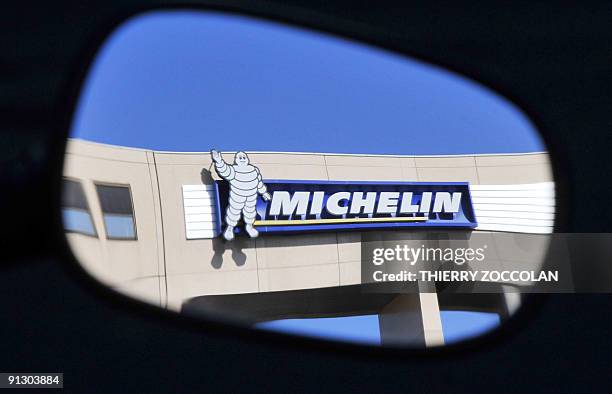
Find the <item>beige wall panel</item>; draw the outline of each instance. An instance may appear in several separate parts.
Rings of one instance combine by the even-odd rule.
[[[338,258],[340,262],[359,261],[361,258],[361,233],[357,232],[350,232],[344,233],[341,232],[337,233],[338,247]]]
[[[332,264],[328,264],[278,268],[272,269],[259,269],[260,291],[275,291],[292,290],[338,286],[339,284],[339,268],[337,263]]]
[[[256,166],[263,164],[300,165],[310,165],[321,166],[325,165],[325,161],[323,155],[313,154],[296,154],[274,153],[255,153],[247,152],[252,164]],[[195,164],[204,166],[208,168],[212,163],[211,155],[207,152],[197,153],[169,153],[157,152],[155,153],[158,164],[172,164],[176,165],[191,164]],[[222,152],[222,157],[227,163],[232,164],[234,159],[235,152]]]
[[[337,264],[338,260],[338,252],[336,242],[336,235],[333,233],[321,233],[323,234],[293,235],[265,236],[257,238],[256,242],[257,248],[257,262],[260,269],[287,267],[305,266],[327,264]]]
[[[267,179],[286,179],[309,180],[327,180],[328,178],[325,166],[321,165],[298,164],[294,165],[282,164],[262,164],[255,162],[252,163],[258,167],[264,181]]]
[[[157,306],[162,306],[160,294],[160,277],[151,277],[149,278],[143,278],[130,281],[116,286],[115,290],[145,302],[153,304]]]
[[[470,156],[462,156],[458,157],[415,157],[416,167],[441,167],[445,168],[464,167],[474,167],[475,165],[474,157]]]
[[[402,167],[408,168],[412,168],[416,167],[416,161],[415,157],[402,157],[401,159]]]
[[[77,233],[65,233],[72,252],[77,260],[86,271],[96,279],[102,282],[109,283],[113,283],[113,277],[110,276],[110,267],[106,264],[104,264],[104,259],[103,248],[100,239]]]
[[[479,179],[475,167],[454,167],[450,168],[446,167],[432,167],[428,168],[417,168],[419,181],[424,182],[467,182],[475,184],[479,184]]]
[[[251,269],[243,269],[230,271],[201,273],[174,275],[168,275],[167,279],[168,291],[168,305],[170,309],[179,310],[184,300],[190,298],[204,295],[227,294],[234,294],[258,292],[258,275],[257,270]]]
[[[402,167],[401,170],[402,177],[402,181],[417,182],[418,180],[418,176],[417,169],[414,167]]]
[[[212,164],[212,160],[210,154],[206,153],[163,153],[155,152],[155,160],[157,164],[172,165],[198,165],[202,167],[208,168]],[[230,159],[229,155],[223,155],[224,159],[226,160]],[[233,155],[231,159],[233,162]]]
[[[388,167],[374,166],[370,167],[354,166],[336,166],[329,165],[327,167],[330,180],[351,180],[356,181],[360,180],[365,181],[402,181],[404,178],[401,167]]]
[[[342,262],[339,264],[340,276],[340,285],[342,286],[360,284],[361,282],[361,261],[352,261],[350,262]]]
[[[484,167],[478,166],[478,173],[481,184],[517,184],[530,183],[549,182],[553,180],[551,169],[547,164],[537,164],[535,165],[521,165],[502,167]]]
[[[485,244],[486,246],[483,252],[485,259],[481,262],[473,262],[472,265],[473,270],[496,270],[503,269],[503,264],[498,255],[496,245],[493,237],[490,232],[480,231],[473,233],[469,239],[462,240],[458,239],[446,240],[439,240],[438,243],[440,248],[470,248],[475,249],[484,247]],[[471,263],[466,262],[460,267],[465,268]]]
[[[258,166],[261,164],[304,165],[324,166],[325,164],[324,156],[319,154],[295,154],[273,153],[253,153],[247,152],[252,165]]]
[[[538,270],[545,259],[550,241],[550,235],[546,235],[511,233],[506,233],[500,236],[492,236],[497,255],[506,269],[519,270]]]
[[[325,159],[327,166],[339,166],[362,167],[400,167],[406,164],[408,166],[409,161],[404,160],[403,158],[390,156],[386,157],[380,156],[361,156],[339,155],[326,155]]]
[[[157,255],[154,248],[147,249],[145,241],[141,244],[128,244],[129,241],[115,240],[108,240],[106,243],[106,263],[109,267],[110,271],[110,275],[114,278],[115,282],[122,282],[149,276],[158,275]]]
[[[550,166],[549,154],[534,154],[512,155],[481,155],[475,157],[477,167],[478,166],[504,166],[527,165],[532,165],[539,164]]]
[[[67,143],[66,153],[77,154],[81,156],[85,156],[95,158],[100,158],[106,160],[114,160],[126,162],[143,163],[147,163],[146,150],[140,149],[131,149],[123,147],[118,147],[107,145],[70,139]]]
[[[241,239],[232,241],[232,243],[226,242],[220,237],[213,239],[192,240],[178,241],[180,246],[175,246],[167,254],[167,259],[166,268],[169,274],[201,273],[234,271],[246,269],[257,269],[257,258],[255,248],[255,242],[249,239]],[[177,241],[173,237],[172,242]],[[166,244],[169,250],[170,245]]]
[[[209,167],[196,164],[187,164],[178,166],[172,165],[164,165],[157,163],[157,169],[160,186],[162,193],[170,190],[174,191],[177,196],[182,197],[182,185],[212,184],[212,181],[208,175]],[[182,207],[182,200],[180,200],[180,204]],[[165,201],[162,197],[162,202],[166,202]]]

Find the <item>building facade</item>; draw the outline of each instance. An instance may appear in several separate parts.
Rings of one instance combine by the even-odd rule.
[[[379,314],[382,344],[405,343],[432,346],[444,343],[439,314],[441,309],[458,309],[492,311],[506,317],[521,303],[517,293],[473,295],[442,299],[430,285],[421,283],[417,294],[364,294],[361,290],[361,232],[326,232],[303,234],[262,234],[256,239],[240,236],[231,242],[223,241],[220,232],[214,183],[218,179],[210,153],[168,152],[112,146],[78,140],[69,140],[66,151],[64,173],[65,179],[64,214],[68,240],[78,260],[97,279],[123,293],[171,310],[239,318],[251,323],[282,318],[334,316],[374,313]],[[468,182],[479,226],[466,232],[488,233],[503,232],[511,234],[525,254],[517,257],[516,244],[506,247],[492,240],[492,246],[501,263],[519,259],[540,262],[546,250],[547,234],[552,232],[554,221],[554,183],[547,153],[435,156],[356,155],[316,153],[248,152],[251,162],[259,168],[264,179],[367,181]],[[232,161],[233,153],[224,153],[225,160]],[[402,230],[408,234],[419,231]]]

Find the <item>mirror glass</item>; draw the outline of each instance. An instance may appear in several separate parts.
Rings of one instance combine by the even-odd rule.
[[[476,338],[503,324],[523,303],[521,284],[498,277],[470,277],[481,268],[538,267],[543,261],[554,222],[554,184],[548,155],[535,127],[514,104],[483,86],[447,70],[354,41],[306,29],[250,17],[217,12],[171,11],[142,14],[121,25],[100,48],[83,85],[66,146],[61,208],[67,240],[77,260],[90,275],[120,293],[175,312],[267,330],[377,346],[436,347]],[[453,278],[404,271],[404,263],[411,269],[447,267]],[[453,287],[453,279],[463,279],[469,289]]]

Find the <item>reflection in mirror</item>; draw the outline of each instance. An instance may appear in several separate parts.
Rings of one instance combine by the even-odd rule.
[[[91,68],[78,104],[65,157],[62,210],[67,239],[78,261],[96,279],[122,293],[172,311],[235,322],[256,328],[342,341],[388,346],[429,347],[454,343],[484,334],[506,321],[521,305],[520,284],[493,278],[471,278],[469,291],[456,292],[440,277],[403,278],[392,262],[435,264],[466,275],[475,272],[481,254],[490,268],[541,265],[554,222],[554,186],[548,155],[534,127],[514,105],[485,88],[442,69],[358,43],[272,22],[224,13],[171,11],[145,14],[125,23],[105,43]]]

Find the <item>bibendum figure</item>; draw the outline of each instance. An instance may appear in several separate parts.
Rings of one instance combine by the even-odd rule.
[[[251,238],[257,237],[259,233],[253,226],[256,215],[256,204],[259,193],[265,201],[269,201],[271,197],[267,190],[266,186],[263,182],[259,169],[255,166],[251,165],[247,154],[241,151],[236,153],[234,157],[234,164],[230,165],[223,160],[221,153],[213,149],[211,155],[215,165],[216,171],[220,177],[228,181],[230,185],[230,194],[225,219],[227,226],[222,236],[228,241],[234,239],[234,229],[240,219],[241,214],[245,225],[245,229]]]

